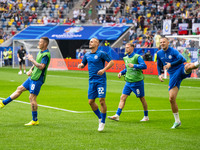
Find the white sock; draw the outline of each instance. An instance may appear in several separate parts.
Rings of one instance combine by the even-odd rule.
[[[197,62],[194,62],[194,66],[197,67],[200,65],[200,64],[197,60]]]
[[[175,123],[180,123],[179,113],[177,112],[178,113],[173,113],[175,119]]]

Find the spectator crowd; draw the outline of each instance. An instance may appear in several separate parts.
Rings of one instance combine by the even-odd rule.
[[[162,34],[162,28],[163,20],[168,19],[172,19],[172,30],[174,35],[178,35],[178,23],[188,23],[188,28],[191,29],[192,27],[192,23],[200,23],[200,5],[198,0],[145,0],[141,1],[133,0],[115,0],[111,3],[112,2],[101,3],[97,1],[97,5],[95,7],[89,4],[90,0],[82,0],[80,4],[80,9],[75,9],[71,10],[74,5],[74,0],[0,0],[0,12],[1,16],[0,27],[0,43],[8,39],[24,28],[31,24],[80,24],[89,23],[102,24],[104,23],[129,24],[133,27],[129,32],[129,39],[124,39],[122,46],[129,41],[135,44],[136,47],[146,48],[155,47],[159,48],[159,40]],[[175,47],[181,46],[183,41],[186,47],[192,47],[193,42],[188,40],[182,41],[176,39],[170,42]],[[92,18],[92,13],[94,9],[98,12],[98,18]],[[71,19],[68,14],[70,10],[73,11]],[[88,5],[90,6],[86,9],[84,8]],[[101,14],[103,9],[105,13]]]
[[[64,17],[65,19],[67,14],[69,10],[69,9],[73,7],[73,0],[0,0],[0,40],[1,38],[0,43],[8,39],[19,31],[31,24],[37,24],[58,23],[63,23]]]

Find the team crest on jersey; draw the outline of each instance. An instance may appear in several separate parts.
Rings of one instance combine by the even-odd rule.
[[[172,56],[170,55],[167,57],[170,59],[172,59]]]
[[[93,57],[96,59],[98,59],[98,56],[96,55]]]

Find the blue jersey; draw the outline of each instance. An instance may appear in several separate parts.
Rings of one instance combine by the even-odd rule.
[[[171,67],[168,69],[168,73],[171,75],[175,73],[177,69],[185,65],[182,63],[186,62],[186,59],[175,49],[171,47],[169,47],[166,51],[162,50],[162,48],[159,52],[158,50],[157,57],[157,65],[158,73],[160,76],[162,68],[162,67],[166,65],[167,61],[169,63],[171,63]]]
[[[98,71],[104,68],[105,66],[105,61],[109,62],[111,61],[111,57],[106,53],[102,51],[98,50],[94,53],[89,52],[85,54],[83,59],[82,62],[84,65],[85,66],[86,66],[88,62],[89,77],[89,81],[90,83],[95,82],[102,83],[100,82],[105,82],[106,80],[106,76],[105,72],[103,75],[97,75]]]

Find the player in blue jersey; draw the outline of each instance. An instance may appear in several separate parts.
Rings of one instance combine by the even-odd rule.
[[[12,94],[6,99],[2,101],[1,99],[0,102],[0,108],[2,108],[4,107],[13,100],[19,97],[23,92],[28,90],[30,93],[29,99],[31,104],[32,114],[32,119],[29,123],[25,124],[27,126],[38,125],[39,123],[37,116],[37,108],[38,108],[36,99],[40,91],[41,87],[45,81],[47,70],[48,66],[50,62],[50,53],[47,47],[49,43],[49,39],[46,37],[42,37],[39,41],[38,46],[40,50],[37,56],[36,60],[34,60],[32,55],[27,55],[28,60],[33,63],[33,65],[29,71],[27,73],[28,76],[30,76],[23,84],[18,87],[17,87],[16,91]]]
[[[105,101],[106,93],[106,76],[105,71],[112,67],[114,64],[113,60],[111,60],[111,57],[106,53],[102,51],[98,50],[99,42],[99,40],[95,38],[92,38],[89,43],[89,47],[91,50],[91,52],[85,54],[83,58],[82,63],[78,65],[78,67],[79,69],[84,68],[88,63],[89,77],[89,82],[88,95],[89,103],[92,109],[99,119],[99,126],[98,131],[103,131],[105,124],[105,123],[107,108]],[[101,113],[100,110],[98,108],[98,106],[95,102],[95,100],[98,96],[100,102],[101,108]],[[105,67],[105,61],[109,62],[108,63]]]
[[[118,74],[118,78],[121,78],[122,75],[125,75],[126,84],[125,85],[121,95],[120,100],[116,114],[112,116],[108,116],[108,118],[112,120],[119,121],[119,116],[120,116],[125,105],[126,100],[131,93],[132,92],[134,92],[137,98],[139,98],[142,103],[144,111],[144,116],[142,120],[139,121],[149,121],[148,112],[148,108],[147,103],[145,99],[144,86],[144,77],[142,71],[142,70],[147,68],[147,67],[144,61],[141,56],[135,53],[134,52],[134,44],[130,43],[127,43],[125,46],[125,50],[128,55],[127,56],[123,58],[125,63],[126,68]]]
[[[176,101],[176,99],[182,80],[186,78],[191,76],[191,72],[193,69],[197,69],[199,65],[199,62],[191,63],[189,63],[185,65],[184,64],[186,61],[186,59],[175,49],[171,47],[169,47],[169,42],[168,38],[164,37],[163,36],[160,40],[160,44],[162,49],[157,53],[157,65],[158,73],[159,77],[158,77],[161,82],[164,82],[162,73],[161,75],[161,70],[167,70],[170,76],[169,81],[169,100],[171,104],[171,108],[175,119],[175,122],[171,128],[174,129],[181,125],[181,122],[179,117],[178,108]]]

